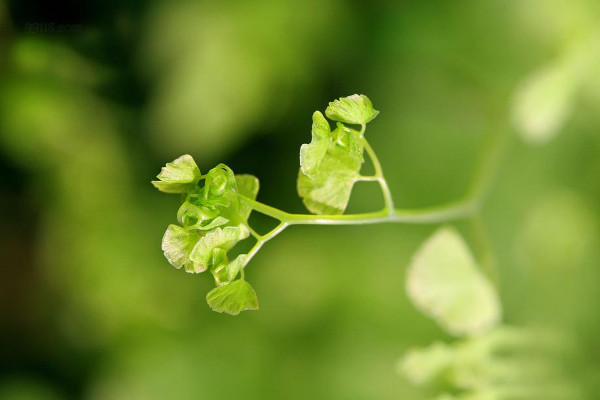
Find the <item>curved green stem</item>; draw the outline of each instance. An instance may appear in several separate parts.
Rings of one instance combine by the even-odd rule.
[[[263,236],[258,233],[247,223],[245,225],[246,227],[254,238],[257,240],[263,239],[262,238]]]
[[[363,143],[365,149],[373,165],[375,170],[375,174],[373,178],[379,183],[384,199],[385,209],[389,215],[393,215],[394,204],[390,189],[385,178],[383,174],[383,170],[380,162],[375,152],[369,143],[365,138],[361,136]],[[360,132],[364,132],[364,125],[362,131]]]
[[[389,223],[409,223],[418,224],[439,223],[466,217],[471,215],[478,210],[479,205],[469,200],[455,202],[436,207],[417,209],[392,209],[391,213],[386,209],[368,213],[333,215],[296,214],[286,212],[240,195],[240,199],[248,204],[256,211],[290,225],[349,225],[366,224]]]
[[[245,267],[261,248],[265,243],[273,238],[283,231],[289,224],[285,222],[281,222],[280,224],[268,233],[264,235],[255,236],[257,239],[256,243],[248,253],[244,262],[243,269]]]
[[[466,196],[482,203],[489,191],[494,178],[498,172],[501,165],[501,161],[506,151],[510,139],[510,135],[506,134],[508,130],[506,127],[501,126],[493,128],[495,129],[491,137],[487,142],[485,151],[483,151],[471,182],[466,192]]]
[[[431,224],[447,222],[477,215],[491,182],[499,167],[500,161],[506,145],[506,135],[501,134],[500,130],[496,131],[482,157],[482,161],[463,197],[456,201],[438,206],[418,209],[395,209],[390,189],[383,175],[381,164],[374,151],[368,142],[363,136],[365,128],[363,124],[360,134],[365,149],[373,164],[375,171],[374,176],[360,176],[356,181],[378,181],[383,194],[385,206],[382,210],[366,213],[335,215],[318,215],[289,213],[247,197],[238,194],[239,198],[256,211],[280,221],[279,225],[267,234],[261,236],[249,227],[250,231],[257,241],[248,254],[244,267],[266,242],[277,235],[290,225],[349,225],[391,223]]]

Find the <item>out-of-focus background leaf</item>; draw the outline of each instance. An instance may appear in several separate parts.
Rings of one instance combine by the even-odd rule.
[[[187,275],[170,267],[159,249],[165,226],[175,221],[177,199],[159,193],[149,184],[163,164],[186,152],[194,156],[203,172],[220,162],[261,179],[260,201],[291,211],[303,211],[295,190],[299,145],[310,141],[311,114],[339,96],[366,93],[381,112],[367,133],[383,164],[399,207],[431,206],[461,196],[492,130],[503,129],[512,137],[497,183],[493,186],[483,214],[499,270],[505,323],[517,325],[537,324],[567,333],[585,354],[576,365],[578,387],[591,399],[599,397],[598,372],[600,365],[600,290],[600,79],[598,55],[600,4],[596,0],[382,1],[192,1],[55,2],[0,0],[0,250],[0,399],[309,399],[425,399],[431,396],[395,373],[396,360],[409,348],[447,339],[438,326],[416,311],[404,295],[405,272],[413,253],[436,226],[294,227],[264,247],[246,271],[258,293],[261,309],[234,317],[212,313],[204,301],[211,277]],[[369,183],[357,185],[348,211],[371,210],[379,205]],[[558,83],[540,78],[548,68],[560,69]],[[469,224],[457,225],[470,241]]]

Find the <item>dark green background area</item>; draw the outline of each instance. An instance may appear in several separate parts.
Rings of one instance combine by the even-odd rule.
[[[534,147],[521,140],[511,118],[515,92],[529,75],[561,58],[598,28],[600,7],[596,0],[376,1],[116,1],[52,2],[0,0],[0,322],[0,399],[430,399],[433,392],[415,387],[396,372],[396,362],[408,349],[451,338],[412,306],[404,291],[406,269],[415,251],[436,225],[294,226],[263,247],[245,273],[257,291],[261,309],[234,317],[213,313],[204,300],[213,283],[210,275],[189,275],[168,265],[159,246],[167,224],[176,222],[177,197],[159,193],[149,184],[164,164],[185,153],[193,155],[203,173],[222,161],[238,173],[254,173],[262,182],[258,200],[290,212],[305,212],[296,192],[299,147],[310,140],[311,115],[336,97],[365,93],[381,113],[366,132],[379,157],[398,207],[429,207],[461,197],[478,168],[488,138],[499,128],[510,137],[506,155],[485,204],[482,217],[495,253],[506,325],[539,325],[568,334],[585,357],[579,360],[577,385],[592,399],[600,396],[596,383],[600,361],[599,269],[600,155],[600,76],[588,82],[553,141]],[[376,210],[381,202],[375,183],[357,183],[348,212]],[[480,253],[467,221],[456,224],[479,257]],[[272,222],[252,216],[259,230],[270,227]]]

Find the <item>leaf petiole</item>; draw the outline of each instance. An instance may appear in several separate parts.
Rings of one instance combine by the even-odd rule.
[[[384,176],[381,164],[376,154],[371,146],[367,140],[362,136],[363,145],[373,165],[375,170],[375,174],[374,176],[379,184],[384,198],[385,208],[388,212],[391,216],[394,212],[394,204],[390,189]]]
[[[360,177],[356,178],[356,182],[365,181],[363,182],[374,181],[378,181],[380,178],[377,176],[358,176]]]
[[[289,224],[285,222],[281,222],[280,224],[268,233],[264,235],[258,235],[256,243],[248,253],[245,259],[244,264],[242,270],[242,275],[246,266],[266,242],[270,240],[276,236],[284,230]]]

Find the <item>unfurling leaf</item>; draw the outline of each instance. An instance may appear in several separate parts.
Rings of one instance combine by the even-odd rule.
[[[223,261],[225,262],[213,262],[213,268],[211,271],[215,279],[216,284],[219,286],[226,284],[234,280],[242,269],[247,256],[247,254],[240,254],[232,261],[227,263],[226,257]],[[216,250],[212,253],[215,254]]]
[[[237,186],[234,174],[230,168],[224,164],[219,164],[208,172],[205,179],[205,182],[198,199],[202,204],[208,207],[228,207],[233,206],[235,212],[237,209]]]
[[[335,121],[352,124],[365,124],[371,121],[378,115],[379,111],[375,110],[367,96],[355,94],[350,96],[344,97],[329,103],[329,105],[325,113],[327,117]]]
[[[501,307],[496,290],[481,271],[468,247],[456,230],[445,227],[440,229],[423,244],[414,257],[409,268],[406,285],[409,298],[425,314],[433,318],[449,333],[459,336],[469,336],[486,332],[499,323],[501,315]]]
[[[168,228],[163,237],[162,242],[162,249],[167,260],[175,267],[179,269],[184,266],[188,269],[192,267],[192,263],[189,259],[190,253],[201,237],[199,234],[176,225],[171,224]]]
[[[159,181],[152,181],[152,184],[161,191],[167,193],[185,193],[189,188],[193,188],[198,182],[201,176],[200,171],[192,157],[189,155],[183,155],[172,162],[165,165],[157,177]]]
[[[189,201],[185,201],[178,210],[177,217],[179,222],[187,229],[209,230],[219,226],[227,224],[229,220],[219,215],[219,210],[210,209],[201,205],[195,205]]]
[[[236,315],[245,310],[255,310],[259,308],[256,294],[251,285],[244,280],[240,279],[214,289],[209,292],[206,298],[208,303],[212,310],[221,313],[225,312],[232,315]]]

